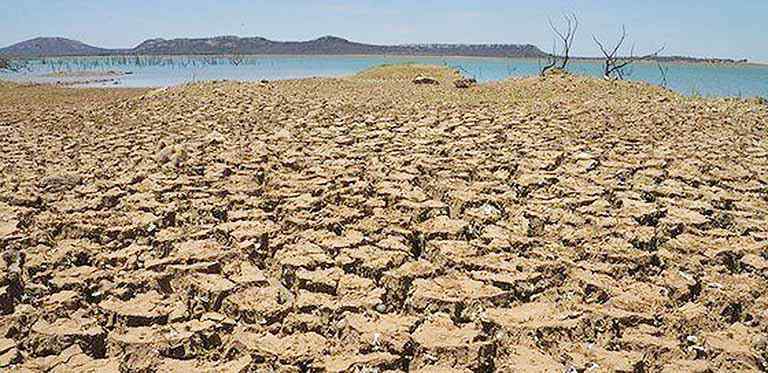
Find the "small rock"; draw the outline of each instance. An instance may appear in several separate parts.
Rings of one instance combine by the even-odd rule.
[[[226,139],[222,134],[217,131],[213,131],[205,137],[205,143],[211,145],[224,143]]]
[[[180,165],[184,161],[188,158],[188,154],[184,148],[178,145],[169,145],[162,148],[158,153],[156,158],[157,162],[163,164],[170,163],[176,166]]]
[[[454,81],[454,85],[456,88],[463,89],[469,88],[476,85],[477,83],[476,79],[472,78],[466,78]]]
[[[61,173],[63,174],[50,175],[45,177],[40,180],[39,184],[42,189],[46,191],[53,192],[57,192],[62,191],[69,190],[80,184],[82,180],[81,176],[73,173]]]
[[[494,215],[502,213],[495,207],[489,204],[483,204],[480,208],[480,209],[484,214],[489,215]]]
[[[439,81],[436,79],[431,77],[423,76],[417,76],[413,81],[414,84],[421,85],[425,84],[428,85],[439,85]]]
[[[768,337],[765,335],[758,335],[753,338],[752,343],[754,349],[758,351],[764,351],[768,350]]]
[[[13,339],[5,338],[0,338],[0,354],[2,354],[16,347],[16,343]]]
[[[21,361],[21,356],[16,348],[13,348],[9,350],[0,354],[0,368],[5,368],[17,363]]]

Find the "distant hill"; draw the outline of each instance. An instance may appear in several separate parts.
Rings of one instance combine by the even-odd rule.
[[[149,39],[130,49],[108,49],[91,46],[78,41],[57,37],[37,38],[22,42],[0,49],[0,54],[21,57],[46,56],[126,55],[212,55],[231,54],[274,55],[401,55],[424,56],[467,56],[523,58],[545,58],[550,55],[531,44],[418,44],[385,46],[359,43],[333,36],[327,36],[307,41],[275,41],[257,37],[218,36],[209,38]],[[749,61],[717,58],[701,58],[678,56],[660,56],[651,59],[662,62],[719,63],[745,63]],[[574,57],[574,60],[601,60],[594,57]]]
[[[8,55],[19,56],[62,56],[85,55],[96,55],[109,54],[115,52],[111,50],[88,45],[79,41],[58,37],[40,37],[18,43],[5,48],[0,49],[0,53]]]
[[[63,38],[38,38],[22,42],[0,50],[1,54],[25,57],[36,56],[65,56],[139,54],[144,55],[188,55],[236,54],[272,55],[289,54],[308,55],[408,55],[518,57],[547,57],[545,53],[533,45],[501,44],[430,44],[383,46],[359,43],[332,36],[326,36],[308,41],[274,41],[259,37],[218,36],[210,38],[148,39],[132,49],[112,49],[98,48],[76,41]]]
[[[222,36],[213,38],[181,39],[153,39],[145,41],[132,50],[136,54],[164,54],[168,55],[181,54],[229,54],[233,53],[246,54],[380,54],[388,47],[382,47],[351,42],[344,39],[329,36],[309,41],[287,42],[273,41],[259,37],[242,38],[234,36]]]
[[[261,37],[241,38],[234,36],[222,36],[211,38],[185,39],[166,40],[162,39],[153,39],[145,41],[130,52],[138,54],[162,54],[166,55],[183,54],[226,54],[230,53],[274,55],[278,54],[321,55],[425,55],[444,56],[451,55],[474,56],[509,57],[547,57],[546,53],[532,45],[500,44],[467,45],[461,44],[435,44],[387,46],[358,43],[332,36],[326,36],[308,41],[272,41]]]

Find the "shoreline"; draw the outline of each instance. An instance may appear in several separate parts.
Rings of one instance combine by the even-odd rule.
[[[72,61],[68,63],[76,65],[74,69],[69,65],[59,72],[46,72],[46,66],[40,65],[22,73],[0,73],[0,80],[26,85],[45,84],[83,88],[104,87],[107,83],[126,88],[146,88],[171,87],[195,81],[229,80],[233,81],[284,80],[294,80],[308,78],[340,78],[349,77],[368,69],[384,66],[397,65],[422,64],[458,68],[467,76],[479,76],[482,83],[500,82],[515,77],[520,78],[538,76],[535,65],[538,60],[533,58],[521,58],[505,59],[494,57],[447,57],[443,58],[426,56],[381,56],[364,63],[352,59],[371,59],[372,55],[312,55],[321,66],[338,60],[340,64],[349,63],[351,67],[334,70],[306,68],[302,74],[279,69],[261,71],[257,66],[264,62],[254,61],[241,65],[245,70],[238,73],[236,66],[226,67],[222,61],[210,63],[220,68],[211,70],[210,66],[189,66],[190,71],[200,71],[197,79],[184,79],[181,72],[156,75],[151,77],[139,67],[139,71],[122,71],[116,63],[84,70],[79,66],[99,62],[87,60]],[[731,65],[674,62],[662,64],[666,66],[677,66],[691,71],[683,71],[681,75],[688,79],[678,80],[670,88],[686,96],[731,97],[764,97],[768,89],[761,84],[743,85],[736,80],[743,74],[750,75],[761,72],[766,66],[749,64]],[[599,60],[574,60],[570,65],[572,74],[602,79]],[[641,66],[645,73],[626,79],[632,81],[639,81],[654,85],[662,85],[653,74],[656,70],[654,61],[637,61],[635,66]],[[301,55],[270,55],[266,63],[275,65],[296,63],[292,59],[306,57]],[[721,84],[703,85],[692,77],[691,73]],[[161,61],[148,63],[161,65],[181,63],[185,61]],[[198,56],[155,56],[159,58],[194,58]],[[503,74],[504,62],[510,72]],[[210,58],[226,58],[226,55],[217,55]],[[528,63],[528,66],[514,65],[516,63]],[[93,57],[72,57],[87,59]],[[460,68],[466,66],[470,71]],[[261,55],[250,55],[257,58]],[[728,78],[722,81],[721,76]],[[490,71],[490,75],[482,73]]]
[[[451,58],[503,60],[545,60],[545,57],[514,57],[492,56],[452,55],[418,55],[396,54],[243,54],[238,57],[258,57],[262,58],[267,57],[318,57],[322,58],[345,57],[350,57],[369,58],[373,57],[390,58]],[[50,56],[20,57],[20,59],[27,60],[57,59],[68,58],[100,58],[123,57],[127,58],[144,57],[172,58],[175,57],[197,57],[201,58],[210,57],[215,57],[224,58],[234,56],[231,54],[146,54],[130,55],[110,54],[98,55],[72,55]],[[755,61],[741,62],[710,62],[704,59],[694,59],[689,61],[681,60],[664,61],[663,64],[686,65],[731,66],[735,67],[746,66],[764,66],[768,67],[768,62],[759,62]],[[583,62],[592,63],[604,60],[598,57],[571,57],[573,62]],[[650,60],[638,61],[635,63],[653,63],[658,61],[652,59]]]

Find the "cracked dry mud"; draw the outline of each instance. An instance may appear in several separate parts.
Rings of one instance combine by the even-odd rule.
[[[767,107],[746,100],[686,98],[649,85],[564,76],[512,80],[459,90],[451,84],[456,74],[430,66],[389,66],[341,79],[312,79],[266,83],[210,82],[156,90],[84,90],[5,84],[0,87],[0,248],[0,369],[7,371],[406,372],[765,371],[768,354],[768,164]],[[436,76],[442,84],[416,87],[409,81],[417,75]]]

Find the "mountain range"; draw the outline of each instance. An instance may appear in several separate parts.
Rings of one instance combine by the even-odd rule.
[[[111,49],[95,47],[75,40],[57,37],[41,37],[25,41],[0,49],[0,54],[22,57],[104,55],[203,55],[226,54],[280,55],[355,55],[408,55],[510,57],[546,57],[547,53],[530,44],[421,44],[385,46],[353,42],[339,37],[327,36],[308,41],[275,41],[257,37],[220,36],[209,38],[149,39],[130,49]]]
[[[149,39],[130,49],[111,49],[92,46],[79,41],[58,37],[40,37],[21,42],[5,48],[0,48],[0,55],[20,57],[126,55],[218,55],[229,54],[252,55],[386,55],[496,57],[519,58],[546,58],[550,55],[532,44],[419,44],[397,45],[377,45],[360,43],[333,36],[326,36],[307,41],[275,41],[260,37],[217,36],[208,38]],[[715,63],[745,63],[749,61],[723,58],[702,58],[682,56],[658,56],[649,59],[662,62]],[[602,60],[598,57],[574,57],[573,60]]]

